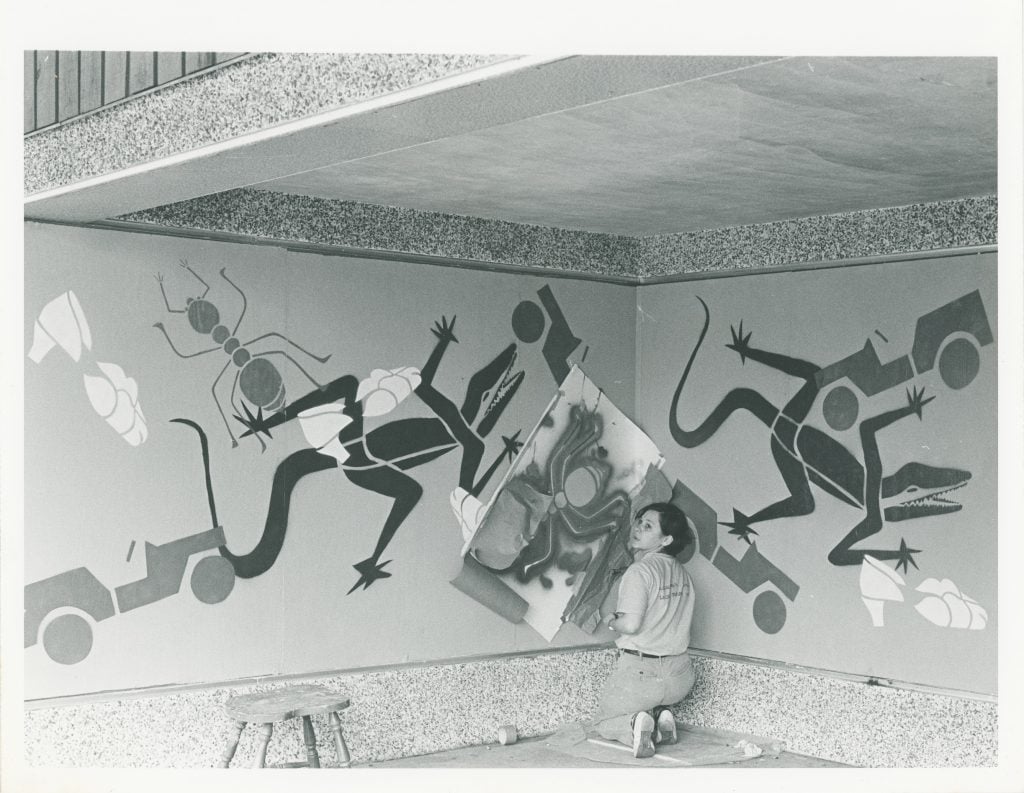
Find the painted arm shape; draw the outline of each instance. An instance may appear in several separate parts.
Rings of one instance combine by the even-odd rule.
[[[297,417],[299,413],[311,408],[344,399],[346,403],[345,413],[356,418],[361,417],[361,408],[357,407],[356,395],[358,391],[359,381],[355,376],[348,374],[336,379],[292,402],[269,417],[249,415],[245,418],[237,417],[248,428],[240,437],[244,437],[260,432],[270,435],[268,431]],[[449,323],[444,317],[432,331],[439,340],[421,372],[422,383],[430,386],[444,352],[452,341],[458,342],[453,333],[455,318]]]
[[[453,316],[450,322],[443,315],[439,322],[435,322],[434,326],[431,331],[438,341],[421,371],[421,383],[431,386],[441,360],[450,343],[459,343],[454,334],[454,327],[457,316]]]
[[[459,485],[469,492],[478,492],[474,484],[474,479],[484,453],[484,444],[468,425],[458,408],[445,396],[434,388],[433,379],[444,353],[452,342],[459,343],[454,334],[455,315],[450,322],[443,316],[430,331],[439,339],[421,372],[421,383],[416,389],[416,393],[444,424],[447,429],[463,449],[463,456],[460,468]]]
[[[290,403],[272,415],[264,417],[261,410],[255,417],[247,411],[247,418],[236,417],[248,428],[240,437],[245,437],[261,431],[270,437],[269,430],[295,418],[304,410],[344,399],[346,403],[345,413],[356,418],[361,418],[361,409],[355,399],[359,383],[355,376],[348,374],[336,379]]]
[[[803,421],[807,416],[820,389],[816,377],[821,368],[810,362],[781,354],[751,347],[749,343],[753,331],[743,334],[743,325],[741,320],[738,330],[731,326],[732,342],[725,346],[740,355],[742,364],[748,358],[788,375],[805,380],[805,383],[783,408],[782,413],[797,422]]]
[[[876,436],[880,430],[903,418],[913,415],[922,418],[924,406],[935,397],[924,398],[924,390],[907,390],[907,404],[903,407],[885,412],[861,422],[860,433],[864,457],[865,483],[865,517],[829,553],[829,561],[835,565],[845,565],[860,564],[866,554],[880,560],[898,560],[904,567],[913,561],[912,554],[917,552],[907,548],[903,541],[899,550],[868,549],[852,550],[853,545],[880,531],[883,525],[880,499],[882,476],[882,464]]]

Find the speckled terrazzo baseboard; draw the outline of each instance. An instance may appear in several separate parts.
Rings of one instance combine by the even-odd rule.
[[[30,194],[193,149],[351,103],[380,96],[502,60],[509,56],[491,55],[411,54],[267,53],[253,57],[110,108],[24,140],[25,192]]]
[[[642,279],[690,273],[729,271],[991,244],[997,243],[997,198],[989,196],[848,213],[658,237],[635,238],[553,228],[248,189],[241,189],[128,214],[117,220],[205,232],[219,232],[290,241],[432,255],[480,261]]]
[[[248,189],[240,189],[121,216],[118,220],[172,227],[321,244],[432,255],[486,262],[615,275],[633,276],[636,242],[633,238],[359,203]]]
[[[706,230],[684,234],[639,238],[636,252],[635,275],[643,278],[712,271],[748,269],[802,263],[819,262],[997,243],[997,200],[994,195],[803,218],[779,222]]]
[[[695,657],[697,682],[689,698],[675,709],[680,720],[697,725],[765,735],[784,740],[787,750],[852,765],[867,767],[969,767],[996,766],[998,759],[996,703],[888,687],[780,668],[707,657]]]
[[[522,736],[551,733],[563,722],[587,718],[596,706],[601,684],[612,668],[614,654],[605,650],[549,654],[302,679],[348,693],[352,705],[341,713],[344,735],[354,763],[429,753],[461,746],[495,742],[499,726],[514,723]],[[229,724],[222,705],[231,694],[270,690],[286,683],[274,682],[265,684],[212,688],[26,711],[26,759],[29,765],[67,767],[158,767],[181,768],[214,767],[222,752]],[[276,729],[266,758],[270,765],[304,758],[300,727],[295,719]],[[338,765],[331,734],[324,717],[313,718],[323,766]],[[256,753],[256,729],[245,730],[232,765],[251,765]]]
[[[992,703],[876,686],[789,670],[696,655],[697,682],[692,694],[676,711],[681,720],[698,725],[766,735],[784,741],[788,750],[854,765],[877,767],[971,767],[997,764],[996,704]],[[342,713],[343,728],[354,764],[495,742],[498,726],[513,723],[522,737],[549,733],[565,722],[589,718],[596,708],[600,689],[614,662],[614,650],[597,649],[305,679],[348,694],[353,705]],[[222,706],[230,694],[273,689],[285,683],[274,683],[182,691],[85,704],[27,710],[25,721],[26,762],[33,766],[72,767],[204,768],[217,765],[229,725]],[[303,758],[303,744],[297,719],[276,728],[266,759],[269,765]],[[313,717],[323,767],[338,765],[329,729],[323,717]],[[251,727],[244,732],[232,765],[250,765],[256,754],[256,731]]]

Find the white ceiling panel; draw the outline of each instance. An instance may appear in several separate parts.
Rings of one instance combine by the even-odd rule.
[[[637,236],[672,233],[994,193],[996,189],[996,60],[967,58],[799,58],[750,60],[729,68],[708,68],[709,59],[651,58],[647,69],[657,68],[658,80],[635,78],[646,58],[577,58],[577,67],[596,90],[603,79],[616,87],[607,98],[594,98],[600,90],[587,91],[587,99],[557,108],[533,95],[523,100],[545,109],[477,128],[349,159],[259,184],[261,189],[550,226]],[[622,86],[628,76],[636,90]]]

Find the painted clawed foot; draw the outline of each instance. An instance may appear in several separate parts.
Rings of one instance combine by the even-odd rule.
[[[896,557],[897,561],[896,568],[898,570],[902,567],[905,573],[909,571],[909,565],[913,565],[915,569],[919,569],[917,564],[912,555],[917,554],[921,550],[911,548],[907,546],[905,539],[901,538],[900,548],[896,552]]]
[[[503,453],[510,464],[523,446],[523,442],[517,440],[522,430],[518,430],[510,437],[502,436],[502,440],[504,444],[504,449]]]
[[[732,338],[732,342],[726,345],[728,349],[736,351],[741,356],[741,363],[745,363],[746,358],[751,349],[749,343],[752,333],[743,334],[743,324],[741,320],[738,331],[735,326],[730,326],[730,330]]]
[[[733,511],[733,522],[720,522],[720,525],[731,527],[729,533],[734,535],[751,545],[750,535],[755,535],[759,534],[750,526],[749,517],[734,508]]]
[[[828,557],[830,563],[837,566],[858,565],[863,563],[865,557],[869,556],[878,561],[896,561],[895,569],[899,571],[902,567],[904,573],[909,572],[909,565],[919,570],[914,555],[920,553],[920,549],[915,549],[908,546],[904,538],[901,538],[900,547],[894,550],[874,549],[853,550],[848,547],[848,543],[841,544],[832,550]]]
[[[391,573],[384,572],[383,567],[390,563],[391,559],[378,564],[375,558],[371,557],[354,565],[354,568],[360,573],[360,577],[354,586],[346,594],[350,594],[361,586],[365,589],[369,587],[374,581],[383,578],[390,577]]]
[[[909,388],[906,393],[908,405],[917,416],[921,420],[923,412],[923,407],[930,402],[935,399],[935,396],[924,398],[924,388],[918,390],[915,386],[912,392]]]
[[[234,413],[233,417],[247,428],[241,435],[242,438],[255,434],[258,438],[260,433],[265,434],[268,438],[272,438],[267,422],[267,419],[262,412],[262,407],[258,407],[257,414],[252,414],[247,405],[242,401],[241,406],[246,415],[244,418]]]
[[[450,322],[446,318],[442,316],[441,320],[435,323],[431,331],[440,341],[447,342],[458,343],[458,339],[454,336],[454,327],[456,318],[454,315]]]

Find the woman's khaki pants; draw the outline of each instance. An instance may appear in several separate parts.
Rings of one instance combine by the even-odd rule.
[[[598,712],[590,724],[602,737],[632,746],[631,718],[639,711],[649,711],[660,705],[670,705],[681,701],[692,689],[696,678],[689,653],[658,658],[645,658],[620,651],[616,668],[606,682],[600,700]]]

